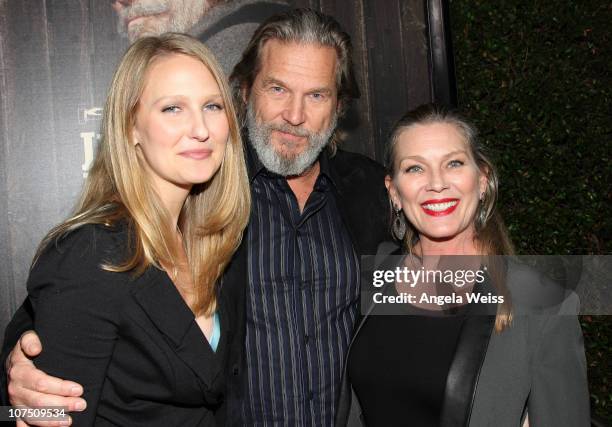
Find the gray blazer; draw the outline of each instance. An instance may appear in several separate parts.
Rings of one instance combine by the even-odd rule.
[[[448,374],[441,418],[440,427],[470,426],[475,427],[520,427],[527,412],[531,427],[586,427],[590,425],[589,395],[582,333],[576,314],[558,314],[576,312],[576,298],[561,295],[558,305],[534,313],[538,300],[529,301],[527,297],[535,293],[516,293],[521,300],[511,326],[499,334],[494,331],[495,316],[486,315],[467,317],[461,330],[455,355]],[[336,427],[362,427],[366,425],[357,397],[349,382],[345,363],[342,386],[336,417]],[[542,295],[545,288],[550,298],[550,284],[534,270],[510,262],[508,268],[508,283],[528,283],[533,287],[536,295]],[[348,352],[370,314],[371,308],[359,322]],[[406,425],[411,423],[407,414]]]

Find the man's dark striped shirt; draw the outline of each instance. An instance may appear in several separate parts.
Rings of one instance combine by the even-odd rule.
[[[357,313],[359,264],[347,231],[342,221],[332,189],[333,183],[329,175],[327,158],[322,154],[320,162],[321,172],[303,211],[300,212],[297,200],[286,180],[259,167],[252,176],[253,211],[246,236],[248,249],[247,327],[246,333],[247,393],[243,405],[243,421],[250,426],[333,426],[336,401],[338,395],[344,360],[352,333]]]

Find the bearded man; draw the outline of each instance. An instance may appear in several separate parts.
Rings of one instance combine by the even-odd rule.
[[[253,212],[243,246],[246,255],[238,255],[226,279],[238,278],[233,273],[242,271],[248,278],[246,302],[246,360],[240,425],[293,425],[332,426],[344,360],[358,311],[360,254],[374,254],[379,243],[387,238],[388,203],[384,186],[384,170],[380,165],[363,156],[346,152],[338,148],[337,121],[353,99],[359,95],[353,72],[350,38],[333,18],[311,10],[296,10],[269,19],[255,33],[230,78],[246,129],[252,194]]]

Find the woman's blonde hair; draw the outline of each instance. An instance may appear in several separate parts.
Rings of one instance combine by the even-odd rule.
[[[176,231],[168,213],[160,201],[145,170],[142,157],[131,139],[137,107],[144,88],[147,72],[154,60],[167,55],[180,54],[189,56],[203,62],[214,78],[221,93],[229,125],[229,135],[222,163],[216,174],[207,182],[193,186],[182,208],[178,221],[193,282],[194,299],[189,306],[195,314],[209,314],[214,310],[216,302],[215,285],[241,241],[243,231],[248,222],[250,207],[250,193],[240,132],[230,90],[225,76],[215,58],[201,42],[184,34],[169,33],[156,37],[146,37],[135,42],[124,55],[114,75],[107,98],[102,121],[102,138],[79,200],[71,217],[50,231],[41,244],[36,258],[47,245],[84,224],[111,224],[119,220],[127,220],[130,232],[130,256],[119,264],[106,264],[101,267],[110,271],[140,274],[151,265],[161,269],[161,263],[178,266]]]
[[[480,172],[487,177],[487,186],[474,219],[475,232],[475,242],[482,253],[489,256],[485,258],[485,264],[498,293],[504,296],[504,303],[499,305],[496,318],[496,330],[500,332],[511,323],[512,315],[511,299],[505,284],[506,269],[498,255],[513,255],[514,251],[512,243],[501,216],[495,207],[498,195],[498,176],[494,166],[477,140],[477,133],[474,126],[456,111],[437,104],[424,104],[405,114],[395,125],[392,129],[386,157],[387,174],[392,177],[397,173],[395,159],[397,143],[401,134],[408,129],[414,126],[436,123],[444,123],[452,125],[457,129],[464,139],[470,155],[474,160]],[[418,231],[408,222],[402,242],[411,254],[418,240]],[[394,215],[392,205],[390,215]]]

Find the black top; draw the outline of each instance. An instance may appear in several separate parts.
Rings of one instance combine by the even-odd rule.
[[[348,361],[348,375],[360,403],[367,425],[392,427],[393,426],[428,427],[438,426],[441,412],[449,369],[454,357],[457,342],[465,316],[465,309],[455,315],[439,313],[435,316],[432,312],[408,306],[405,315],[377,315],[376,310],[366,319],[352,345]],[[394,286],[389,286],[387,294],[397,294]]]
[[[571,306],[542,310],[540,306],[514,317],[511,326],[499,334],[494,332],[496,316],[492,314],[493,304],[472,304],[465,309],[468,309],[457,337],[452,361],[446,369],[448,371],[439,421],[429,424],[437,427],[458,427],[458,426],[522,426],[523,416],[528,412],[531,424],[541,426],[589,426],[586,362],[578,318],[575,315],[559,315],[559,311],[570,314]],[[394,400],[397,418],[388,422],[369,421],[369,403],[361,400],[349,382],[349,376],[364,375],[359,372],[355,374],[356,366],[375,374],[388,376],[388,363],[402,363],[411,367],[410,362],[389,354],[389,349],[381,350],[376,347],[378,339],[374,333],[367,340],[368,352],[375,355],[388,351],[386,357],[370,358],[363,365],[355,366],[351,360],[354,346],[366,330],[367,323],[374,319],[369,309],[360,321],[349,352],[349,361],[343,374],[343,385],[337,409],[336,427],[367,425],[370,427],[399,425],[420,426],[410,408],[399,411],[411,402]],[[522,266],[511,259],[507,259],[508,293],[526,284],[536,293],[550,289],[551,282],[530,267]],[[412,337],[406,330],[396,330],[395,334],[387,333],[386,345],[391,338],[393,344],[414,339],[432,332],[417,331]],[[386,330],[406,326],[394,324],[393,319],[378,319],[383,324],[375,333],[381,334]],[[481,285],[480,293],[499,295],[487,276]],[[412,347],[411,351],[424,351],[421,341]],[[403,351],[398,344],[391,351]],[[376,386],[387,387],[378,380]],[[390,385],[399,381],[388,380]],[[365,417],[361,410],[365,407]]]
[[[241,350],[241,342],[235,342],[235,309],[221,290],[218,300],[221,336],[217,351],[213,352],[190,310],[165,272],[151,266],[141,275],[110,272],[100,268],[103,263],[116,263],[124,259],[129,240],[129,228],[123,223],[115,227],[86,225],[71,233],[56,245],[52,245],[40,256],[28,279],[28,291],[33,310],[34,327],[41,339],[44,350],[36,360],[37,367],[54,376],[69,378],[82,384],[88,405],[84,412],[72,414],[74,425],[185,426],[208,426],[223,425],[223,417],[215,419],[215,414],[221,411],[225,399],[224,392],[230,356],[239,357],[234,352]]]

